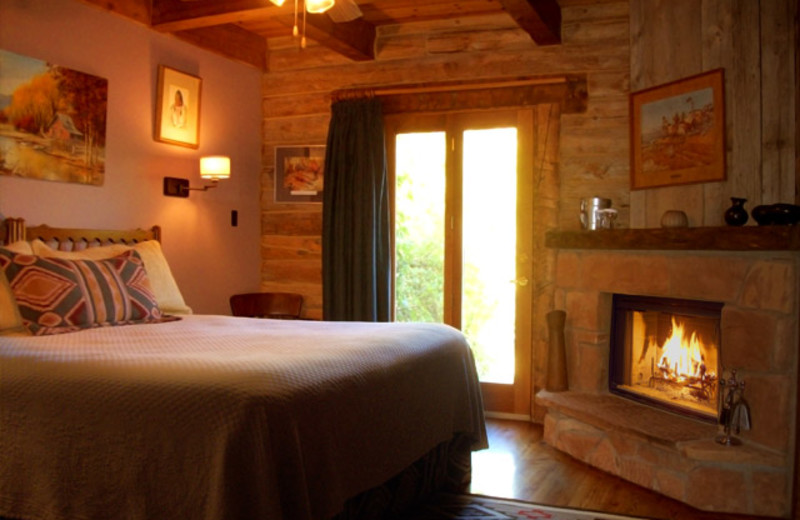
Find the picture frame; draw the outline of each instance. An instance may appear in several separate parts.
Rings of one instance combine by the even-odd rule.
[[[201,95],[202,83],[202,78],[159,64],[156,94],[157,98],[155,124],[155,140],[161,142],[197,149],[199,144]]]
[[[665,84],[632,93],[630,99],[631,189],[635,190],[678,185],[722,181],[726,180],[725,147],[725,123],[724,70],[720,68]]]
[[[275,148],[275,202],[282,203],[322,203],[326,146],[322,145],[306,145],[302,146],[279,146]]]
[[[105,183],[106,133],[108,114],[108,79],[40,59],[19,54],[0,48],[0,111],[0,176],[19,177],[37,180],[101,186]]]

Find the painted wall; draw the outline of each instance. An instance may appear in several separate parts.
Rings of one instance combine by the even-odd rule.
[[[258,290],[260,275],[260,216],[259,201],[261,162],[261,72],[199,49],[168,36],[159,34],[129,20],[71,0],[1,0],[0,5],[0,45],[2,49],[106,78],[109,84],[105,183],[100,187],[0,176],[0,216],[24,217],[30,225],[45,224],[69,227],[118,229],[162,225],[163,249],[187,303],[198,313],[229,314],[228,298],[232,293]],[[161,64],[202,77],[200,146],[197,150],[154,141],[153,136],[157,67]],[[162,196],[163,176],[190,178],[192,185],[202,185],[198,168],[200,155],[225,154],[232,158],[232,177],[211,192],[192,192],[188,199]],[[239,227],[231,227],[231,210],[238,210]]]

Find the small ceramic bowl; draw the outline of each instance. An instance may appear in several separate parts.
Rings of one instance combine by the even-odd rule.
[[[662,216],[660,223],[663,228],[679,228],[688,227],[688,218],[685,212],[678,210],[667,210]]]

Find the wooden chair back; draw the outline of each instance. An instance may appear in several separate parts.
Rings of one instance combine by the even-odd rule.
[[[236,316],[281,319],[296,319],[300,318],[303,300],[302,295],[293,293],[271,292],[260,292],[256,293],[250,293],[236,294],[230,297],[230,303],[232,314]]]

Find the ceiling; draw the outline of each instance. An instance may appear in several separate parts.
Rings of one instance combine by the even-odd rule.
[[[363,15],[351,21],[335,23],[329,13],[307,15],[305,34],[308,39],[354,61],[374,60],[376,30],[382,26],[491,15],[506,13],[539,45],[560,44],[561,11],[558,0],[340,0],[355,3]],[[139,3],[138,18],[160,32],[171,33],[194,44],[223,54],[265,70],[270,40],[284,38],[291,33],[294,22],[294,2],[289,0],[281,7],[275,6],[268,0],[126,0],[114,2],[102,2],[106,8],[131,16],[136,14],[134,4]],[[100,0],[87,0],[100,5]]]

